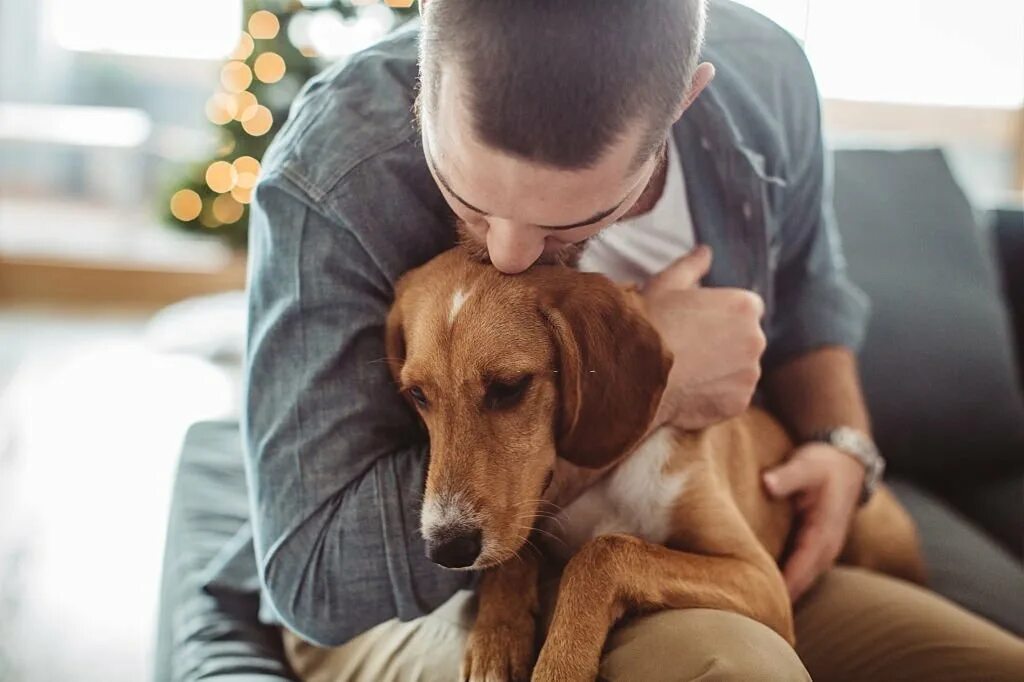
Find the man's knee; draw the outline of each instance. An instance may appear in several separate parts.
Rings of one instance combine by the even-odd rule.
[[[795,652],[783,638],[763,624],[730,612],[702,609],[686,609],[659,612],[627,621],[611,633],[601,665],[601,678],[613,681],[649,680],[653,682],[674,682],[686,680],[810,680],[809,676]]]

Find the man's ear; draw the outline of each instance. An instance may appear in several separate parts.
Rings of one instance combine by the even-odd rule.
[[[671,354],[664,349],[658,333],[634,305],[630,305],[627,293],[601,274],[576,272],[566,268],[545,284],[541,294],[541,310],[548,323],[556,349],[560,406],[557,422],[557,454],[579,466],[597,469],[627,453],[647,430],[658,408],[672,362]]]
[[[709,62],[702,62],[698,66],[685,93],[675,113],[675,120],[678,120],[683,114],[693,103],[701,93],[713,79],[715,75],[715,67]]]

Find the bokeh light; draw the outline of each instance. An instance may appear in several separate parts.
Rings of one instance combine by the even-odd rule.
[[[233,165],[237,173],[237,179],[236,186],[243,189],[250,189],[255,185],[261,167],[258,160],[250,156],[242,156],[234,161]]]
[[[272,13],[266,10],[260,10],[251,14],[248,24],[249,33],[256,39],[271,39],[275,37],[280,29],[280,25],[276,16]]]
[[[171,198],[170,203],[170,209],[173,216],[178,220],[184,222],[188,222],[195,219],[200,215],[202,208],[202,200],[198,193],[190,189],[178,190]]]
[[[252,73],[250,68],[242,62],[238,61],[229,61],[222,67],[220,77],[221,83],[226,90],[231,93],[239,93],[247,89],[252,82]]]
[[[236,222],[242,217],[245,207],[229,194],[223,194],[215,199],[213,203],[213,213],[215,218],[222,224],[231,224]]]
[[[213,213],[212,204],[208,204],[204,208],[199,218],[199,221],[202,226],[209,229],[214,229],[221,226],[222,222],[216,218],[215,214]]]
[[[229,192],[237,183],[238,177],[234,166],[226,161],[214,161],[208,168],[206,172],[205,178],[208,185],[214,192],[223,193]]]
[[[236,109],[233,118],[239,121],[245,121],[247,115],[258,103],[257,99],[254,94],[248,91],[243,91],[235,96]]]
[[[237,112],[237,104],[234,97],[225,93],[219,92],[213,94],[207,101],[205,108],[205,112],[208,119],[219,126],[225,124],[234,118]]]
[[[257,78],[264,83],[274,83],[280,80],[284,75],[286,71],[286,65],[284,59],[276,53],[272,52],[265,52],[257,57],[254,63],[254,70]]]
[[[236,144],[234,137],[227,137],[218,147],[215,155],[218,157],[223,157],[229,155],[234,151]]]
[[[229,57],[229,59],[236,60],[245,60],[252,54],[254,47],[254,42],[252,37],[248,32],[242,31],[238,43],[234,50]]]
[[[253,136],[260,136],[268,132],[273,124],[273,118],[272,114],[268,108],[262,105],[257,105],[254,112],[246,112],[242,125],[244,130],[249,134]]]
[[[239,202],[243,204],[250,204],[253,190],[250,188],[245,188],[237,186],[232,189],[230,194]]]

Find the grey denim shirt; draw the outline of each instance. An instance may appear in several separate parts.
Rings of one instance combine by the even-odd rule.
[[[383,326],[398,277],[455,244],[452,215],[427,169],[411,113],[417,70],[417,21],[343,64],[324,72],[305,85],[286,124],[267,153],[251,211],[247,391],[242,426],[252,518],[251,528],[264,605],[273,617],[313,643],[336,646],[388,618],[412,619],[432,610],[473,579],[470,574],[445,570],[427,560],[418,526],[428,444],[413,415],[398,396],[384,363]],[[766,298],[767,368],[827,343],[857,348],[864,333],[868,308],[865,296],[847,280],[830,203],[818,96],[811,71],[799,45],[776,25],[739,5],[713,2],[703,58],[717,66],[716,79],[674,127],[698,240],[714,247],[715,260],[705,285],[747,287]]]

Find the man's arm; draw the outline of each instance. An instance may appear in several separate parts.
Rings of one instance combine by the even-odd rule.
[[[433,609],[469,581],[469,574],[446,571],[427,561],[419,531],[418,506],[423,491],[426,440],[395,390],[384,362],[383,323],[393,295],[391,283],[354,233],[322,202],[315,204],[292,182],[277,175],[260,181],[250,218],[249,324],[246,369],[246,404],[243,426],[257,560],[264,593],[284,624],[306,639],[324,646],[337,645],[393,616],[408,619]]]
[[[869,431],[869,420],[859,384],[853,352],[858,348],[865,334],[869,307],[865,295],[848,280],[832,206],[831,167],[823,142],[821,108],[814,79],[805,56],[794,43],[788,78],[782,79],[782,100],[789,104],[781,114],[788,142],[786,184],[779,224],[780,253],[775,279],[775,311],[768,325],[769,343],[764,360],[765,385],[776,411],[800,442],[818,431],[843,425]],[[823,443],[811,443],[797,447],[786,463],[764,474],[765,486],[774,497],[793,497],[800,516],[794,549],[782,570],[792,599],[797,600],[836,559],[843,546],[864,479],[864,468],[851,456]]]
[[[765,377],[765,384],[776,416],[782,420],[796,439],[806,441],[815,435],[838,425],[849,426],[865,433],[870,433],[870,422],[860,385],[855,356],[847,347],[831,346],[811,351],[775,369]]]

